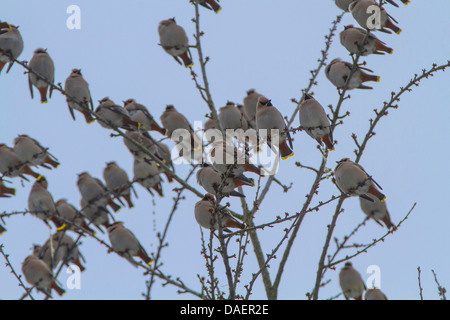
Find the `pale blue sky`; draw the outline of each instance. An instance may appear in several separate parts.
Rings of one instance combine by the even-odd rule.
[[[196,90],[188,70],[180,66],[158,46],[157,24],[162,20],[173,17],[185,28],[192,44],[194,8],[187,0],[145,1],[20,1],[4,4],[0,19],[19,25],[25,44],[20,60],[29,60],[37,47],[47,48],[56,66],[55,81],[63,83],[73,68],[80,68],[91,89],[95,107],[101,98],[108,96],[117,103],[132,97],[145,105],[158,120],[167,103],[172,104],[191,121],[202,120],[208,109]],[[370,265],[381,266],[381,288],[390,299],[418,299],[417,266],[422,268],[422,283],[425,299],[438,299],[437,291],[431,269],[435,270],[442,285],[450,288],[449,229],[450,220],[447,202],[450,176],[446,167],[450,155],[445,144],[449,135],[449,73],[438,73],[401,98],[398,108],[381,121],[360,162],[384,188],[392,221],[399,222],[416,201],[416,208],[404,225],[384,242],[352,260],[355,267],[367,279],[366,269]],[[208,76],[216,108],[230,100],[240,104],[248,89],[253,88],[267,96],[283,115],[291,115],[295,106],[290,100],[299,97],[310,76],[309,70],[315,68],[332,21],[341,12],[331,0],[311,1],[273,1],[265,0],[223,1],[219,15],[201,8],[201,29],[206,32],[202,40],[204,53],[211,58],[207,65]],[[39,169],[49,180],[49,188],[55,199],[66,198],[78,207],[80,195],[76,186],[76,174],[86,170],[100,178],[106,162],[114,160],[132,176],[132,157],[119,138],[109,138],[110,132],[96,124],[86,125],[80,113],[74,122],[68,112],[64,97],[58,92],[44,105],[29,96],[27,78],[22,67],[15,65],[9,73],[0,75],[0,141],[11,145],[14,137],[25,132],[47,146],[62,164],[57,170]],[[342,109],[352,113],[335,131],[334,137],[338,142],[327,165],[333,169],[336,161],[344,157],[354,158],[352,132],[362,138],[367,130],[375,107],[380,109],[391,93],[407,83],[412,76],[433,63],[442,64],[449,60],[450,44],[448,38],[450,3],[446,0],[425,1],[413,0],[409,5],[396,8],[386,5],[388,12],[397,19],[403,31],[400,35],[377,34],[395,51],[393,55],[369,56],[364,59],[382,82],[373,84],[374,90],[352,90]],[[84,239],[81,249],[87,260],[81,290],[68,290],[65,297],[69,299],[141,299],[147,277],[114,254],[107,254],[104,247],[90,239]],[[335,206],[328,206],[305,218],[290,256],[279,290],[279,299],[305,299],[305,293],[313,288],[317,265]],[[206,275],[205,262],[201,254],[199,227],[194,218],[193,207],[198,198],[186,191],[187,200],[181,203],[169,230],[169,246],[162,251],[165,273],[180,278],[193,289],[200,290],[197,274]],[[310,172],[295,167],[294,161],[317,167],[321,160],[314,141],[302,131],[294,136],[294,156],[283,162],[277,177],[286,184],[294,181],[294,187],[285,195],[277,185],[273,186],[256,217],[256,223],[271,221],[278,215],[299,211],[313,178]],[[175,184],[164,183],[165,198],[155,198],[155,208],[146,190],[136,185],[139,198],[134,209],[123,208],[116,214],[138,237],[149,253],[157,249],[156,232],[162,230],[171,207]],[[28,215],[6,219],[8,230],[0,239],[17,271],[34,243],[42,243],[49,237],[49,230],[40,220]],[[356,197],[346,201],[335,232],[338,237],[348,234],[364,217]],[[31,184],[14,179],[17,195],[9,199],[0,199],[0,211],[24,210]],[[337,104],[339,94],[321,71],[313,91],[317,100],[324,106]],[[17,299],[23,292],[4,264],[0,262],[0,299]],[[264,250],[269,253],[283,235],[282,227],[259,232]],[[386,231],[370,221],[354,238],[354,242],[369,242]],[[177,295],[175,287],[162,287],[158,281],[151,294],[154,299],[191,299],[191,295]],[[81,8],[81,30],[70,30],[66,28],[67,6],[75,4]],[[337,271],[328,271],[325,278],[333,281],[320,291],[320,298],[325,299],[340,292]],[[241,284],[246,284],[257,267],[250,245]],[[330,181],[324,181],[313,204],[339,192]],[[351,59],[335,37],[328,62],[334,58]],[[262,283],[257,281],[252,299],[265,299]],[[338,27],[338,33],[348,24],[356,24],[349,13]],[[193,51],[194,69],[200,75],[197,53]],[[232,208],[240,213],[240,201],[231,198]],[[246,188],[248,200],[253,200],[256,189]],[[188,167],[176,167],[176,172],[185,177]],[[271,262],[270,272],[275,272],[279,259]],[[217,262],[217,273],[223,274],[223,266]],[[63,271],[59,279],[65,284],[67,276]],[[226,291],[226,281],[221,277],[221,284]]]

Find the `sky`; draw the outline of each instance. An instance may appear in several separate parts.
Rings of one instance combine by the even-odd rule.
[[[18,25],[24,41],[24,49],[19,59],[29,61],[35,48],[47,48],[55,64],[55,80],[63,84],[73,68],[81,68],[84,77],[89,83],[94,103],[107,96],[117,103],[132,97],[141,103],[158,119],[167,104],[172,104],[191,121],[204,121],[208,108],[196,89],[189,70],[177,64],[159,45],[157,26],[160,21],[172,17],[186,30],[190,43],[194,43],[194,7],[186,0],[146,1],[32,1],[18,0],[3,5],[0,19]],[[444,143],[450,135],[449,71],[438,73],[401,97],[398,110],[390,110],[377,126],[360,162],[383,188],[391,218],[397,224],[417,202],[413,212],[397,231],[367,252],[351,260],[365,281],[370,275],[370,266],[379,266],[382,291],[391,299],[419,300],[417,266],[422,270],[421,280],[425,299],[440,299],[431,269],[435,271],[442,286],[450,286],[449,219],[447,202],[450,176],[446,166],[450,153]],[[310,70],[315,69],[332,21],[342,12],[331,0],[311,1],[279,1],[259,0],[233,1],[222,0],[219,14],[200,8],[203,52],[208,58],[207,71],[212,97],[217,108],[229,101],[240,103],[251,87],[268,97],[283,115],[290,117],[296,107],[291,98],[299,99],[310,78]],[[55,199],[65,198],[79,208],[80,195],[76,186],[77,174],[84,170],[101,179],[106,162],[114,160],[132,176],[133,159],[120,138],[110,138],[110,131],[95,123],[87,125],[79,112],[72,121],[63,95],[56,91],[46,105],[30,97],[27,78],[21,66],[15,64],[7,75],[4,70],[0,76],[0,141],[9,145],[18,134],[28,134],[49,148],[62,164],[55,170],[37,169],[49,182],[49,190]],[[408,6],[385,6],[403,30],[401,35],[378,33],[378,37],[395,50],[392,55],[372,55],[362,59],[382,80],[372,85],[374,90],[353,90],[341,109],[351,113],[335,131],[336,149],[330,154],[327,166],[334,170],[335,162],[345,157],[354,158],[352,132],[362,139],[367,131],[375,108],[379,108],[417,73],[435,63],[444,64],[449,58],[450,44],[447,40],[449,1],[443,0],[429,2],[413,0]],[[148,277],[115,254],[109,254],[96,240],[84,238],[80,248],[86,260],[86,271],[81,274],[81,289],[68,290],[63,299],[141,299]],[[335,206],[329,205],[305,217],[292,249],[279,289],[278,299],[301,300],[313,288],[319,259]],[[162,250],[163,272],[182,279],[190,288],[201,290],[197,275],[206,276],[205,261],[201,254],[200,229],[194,218],[194,206],[199,198],[185,190],[186,200],[182,201],[170,225],[167,247]],[[277,216],[300,211],[314,177],[308,170],[296,168],[295,161],[318,168],[321,158],[314,140],[302,132],[294,135],[294,156],[281,162],[277,178],[287,185],[294,184],[287,194],[274,183],[256,216],[255,224],[271,221]],[[114,216],[135,234],[149,253],[156,251],[158,244],[156,233],[162,231],[173,204],[177,183],[164,182],[163,188],[165,196],[153,198],[138,185],[134,209],[123,208]],[[5,219],[7,232],[0,236],[0,241],[17,273],[34,244],[43,244],[52,231],[34,216],[21,215]],[[341,239],[364,219],[357,197],[345,201],[334,235]],[[32,182],[12,179],[17,196],[0,199],[0,212],[24,211]],[[313,89],[314,96],[323,106],[336,105],[339,97],[336,89],[326,78],[323,68]],[[19,299],[24,291],[2,262],[0,266],[0,299]],[[356,243],[368,243],[384,234],[386,230],[370,220],[352,240]],[[285,225],[258,232],[264,251],[268,254],[281,239]],[[176,288],[158,281],[152,291],[152,299],[193,299],[189,294],[179,295]],[[340,266],[324,275],[332,281],[320,290],[319,298],[326,299],[340,293],[338,278]],[[250,243],[238,293],[245,293],[243,286],[258,269]],[[324,201],[340,193],[330,180],[324,180],[313,202]],[[81,29],[68,29],[66,23],[69,5],[77,5],[81,11]],[[335,36],[327,61],[336,58],[351,59]],[[251,299],[266,299],[264,288],[260,277],[255,285]],[[216,264],[221,288],[228,290],[220,258]],[[348,24],[357,24],[348,12],[338,26],[338,33]],[[234,211],[241,212],[239,199],[227,199]],[[189,167],[181,165],[175,169],[181,178],[187,175]],[[192,51],[195,73],[200,74],[197,52]],[[245,188],[247,200],[254,199],[256,188]],[[68,275],[64,267],[59,279],[65,288]],[[279,257],[270,263],[273,278],[279,262]],[[190,181],[196,189],[203,191],[193,177]],[[353,253],[355,249],[347,249],[340,257]],[[333,253],[335,247],[332,241],[329,253]],[[43,299],[44,295],[35,293],[35,298]],[[107,235],[98,235],[108,243]],[[298,116],[292,126],[299,126]],[[236,250],[232,240],[230,250]]]

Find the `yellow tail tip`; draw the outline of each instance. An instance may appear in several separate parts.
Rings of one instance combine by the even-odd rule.
[[[4,230],[0,231],[0,235],[1,235],[7,231],[6,229],[2,229]]]
[[[14,197],[16,194],[16,190],[14,187],[12,190]]]
[[[187,68],[189,68],[193,66],[194,64],[194,62],[192,62],[189,64],[184,66]]]
[[[64,224],[56,229],[58,230],[56,231],[60,231],[66,228],[66,224]]]
[[[382,202],[384,202],[386,198],[386,197],[385,195],[381,201]]]
[[[141,123],[138,122],[138,129],[142,128],[141,127]]]
[[[255,182],[253,178],[250,179],[252,183],[252,186],[255,186]]]
[[[87,124],[91,124],[91,123],[95,122],[95,119],[94,119],[91,121],[87,122]]]
[[[409,0],[403,3],[406,5],[410,3],[410,1]]]
[[[377,78],[376,82],[380,82],[380,76],[377,76]]]
[[[292,152],[292,153],[286,156],[282,157],[282,160],[285,160],[290,157],[294,155],[294,152]]]
[[[222,8],[219,6],[219,7],[215,12],[216,14],[220,12]]]
[[[49,101],[41,101],[41,104],[47,103]]]
[[[168,136],[169,134],[169,133],[168,129],[165,129],[165,131],[164,135]]]
[[[396,33],[396,34],[400,34],[402,31],[403,30],[399,28],[399,29]]]
[[[331,148],[329,148],[328,151],[334,151],[336,149],[333,147]]]
[[[394,50],[395,49],[391,49],[389,53],[389,54],[393,54]]]
[[[40,173],[36,180],[37,181],[39,181],[42,177],[42,176]]]
[[[153,261],[153,259],[152,259],[147,263],[145,264],[149,266],[150,266]]]

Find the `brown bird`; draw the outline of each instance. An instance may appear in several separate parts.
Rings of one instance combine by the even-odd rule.
[[[383,7],[380,7],[380,5],[377,1],[373,0],[359,0],[355,1],[349,5],[349,10],[354,18],[358,23],[362,27],[371,30],[375,29],[387,33],[392,33],[388,29],[393,30],[396,34],[400,34],[402,29],[395,25],[393,21],[397,22],[393,17],[389,15]],[[369,24],[373,19],[374,11],[370,8],[377,7],[379,8],[379,26],[373,26]]]
[[[95,110],[95,114],[99,116],[98,122],[101,126],[105,128],[110,129],[115,127],[129,129],[136,128],[140,125],[131,119],[127,109],[114,103],[114,102],[107,97],[105,97],[99,101],[99,106]]]
[[[107,189],[99,179],[93,177],[87,172],[83,172],[78,174],[77,185],[81,195],[84,200],[89,204],[94,204],[97,206],[105,206],[109,205],[116,213],[121,207],[113,201],[109,194]]]
[[[29,87],[32,99],[34,98],[33,91],[33,85],[37,88],[40,94],[41,98],[41,103],[47,103],[47,93],[49,90],[49,99],[52,95],[53,87],[49,83],[54,84],[54,77],[55,69],[53,61],[48,54],[46,49],[39,48],[34,51],[34,54],[30,60],[28,64],[32,71],[28,73],[28,77]],[[36,74],[32,73],[35,72]]]
[[[29,175],[37,179],[40,175],[31,169],[26,162],[24,163],[12,148],[8,147],[6,144],[0,143],[0,173],[4,176],[11,177],[15,177],[19,176],[24,179],[28,181],[28,179],[23,175]]]
[[[93,112],[93,104],[92,99],[87,81],[83,77],[80,69],[73,69],[70,75],[66,78],[65,83],[64,89],[67,94],[66,99],[71,116],[75,121],[75,115],[73,110],[76,110],[80,112],[84,115],[86,123],[89,124],[95,121],[95,120],[89,111]]]
[[[384,42],[378,39],[373,33],[369,32],[369,35],[367,35],[367,31],[361,28],[354,27],[353,25],[348,25],[344,27],[344,30],[340,34],[340,41],[343,46],[352,54],[356,54],[362,49],[361,56],[366,56],[370,54],[384,54],[384,52],[391,54],[393,53],[393,49],[386,46]],[[364,43],[362,42],[366,39]]]
[[[107,188],[112,191],[112,192],[117,199],[123,197],[127,203],[129,208],[133,208],[134,206],[131,199],[131,183],[125,170],[119,167],[115,161],[112,161],[107,163],[107,164],[103,171],[103,175]]]
[[[42,166],[48,169],[51,169],[47,164],[56,169],[60,164],[57,160],[52,154],[48,152],[48,148],[44,148],[38,141],[28,136],[29,135],[22,134],[14,139],[14,144],[13,148],[16,154],[18,155],[22,162],[27,163],[34,166]]]
[[[366,215],[367,217],[371,218],[381,225],[380,220],[385,224],[388,229],[397,230],[396,226],[392,223],[385,201],[381,201],[376,197],[370,194],[365,194],[373,201],[370,201],[364,198],[360,197],[360,206],[362,210]]]
[[[215,201],[213,195],[207,193],[202,199],[195,204],[194,212],[197,223],[202,227],[208,229],[212,229],[219,230],[219,220],[220,220],[224,231],[231,232],[228,228],[232,228],[245,229],[246,225],[238,221],[224,208],[218,210],[219,216],[215,210]]]
[[[95,235],[95,231],[90,228],[86,222],[84,217],[79,210],[76,209],[72,204],[68,203],[66,199],[59,199],[55,204],[58,213],[58,217],[63,223],[67,223],[68,228],[66,229],[76,231],[78,230],[91,232],[90,233]]]
[[[130,116],[131,120],[135,121],[138,125],[138,129],[148,131],[156,131],[165,136],[165,129],[161,128],[157,122],[155,121],[153,117],[145,106],[136,102],[134,99],[129,99],[124,102],[124,107],[128,112]]]
[[[326,76],[331,83],[339,89],[343,89],[347,81],[353,68],[353,64],[343,61],[337,57],[329,63],[325,69]],[[380,82],[380,77],[375,75],[370,75],[362,70],[370,71],[372,70],[359,66],[357,66],[349,81],[347,85],[347,90],[351,90],[356,88],[361,89],[373,89],[373,88],[362,84],[365,82],[370,81]]]
[[[213,10],[216,14],[221,10],[221,6],[214,0],[194,0],[204,7],[210,10]]]
[[[148,191],[152,196],[153,194],[152,189],[156,191],[160,197],[163,197],[163,192],[160,174],[161,171],[156,162],[151,160],[138,158],[135,156],[133,168],[134,176],[134,181],[136,181]]]
[[[193,62],[190,56],[190,53],[188,45],[188,38],[184,29],[180,26],[176,24],[175,18],[171,18],[160,22],[158,27],[158,31],[160,39],[160,44],[164,50],[176,60],[181,65],[181,61],[177,58],[181,58],[183,62],[185,67],[188,68],[192,66]]]
[[[356,300],[362,300],[363,293],[366,288],[366,286],[359,272],[354,269],[351,262],[346,262],[344,266],[341,270],[339,274],[339,280],[341,288],[346,300],[352,298]]]

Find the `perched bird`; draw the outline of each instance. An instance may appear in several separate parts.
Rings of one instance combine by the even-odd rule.
[[[84,216],[71,204],[65,199],[59,199],[55,204],[57,212],[59,214],[58,218],[63,222],[68,222],[68,230],[76,231],[81,229],[81,231],[87,231],[91,233],[91,234],[95,234],[95,231],[90,228],[86,222]]]
[[[30,191],[28,198],[28,209],[31,214],[44,221],[48,226],[48,220],[52,221],[58,229],[65,227],[65,224],[58,220],[58,214],[53,197],[49,191],[47,190],[48,186],[48,182],[46,178],[41,175],[33,184]]]
[[[385,200],[386,196],[379,191],[376,186],[380,187],[371,176],[369,176],[362,166],[352,161],[348,158],[344,158],[337,162],[337,165],[334,171],[335,180],[338,187],[342,192],[351,196],[359,196],[371,202],[375,201],[367,194],[369,194],[374,196],[382,202]]]
[[[384,52],[391,54],[393,53],[393,49],[386,46],[384,42],[378,39],[373,33],[369,32],[369,35],[367,35],[367,31],[361,28],[354,27],[353,25],[348,25],[344,27],[344,30],[340,34],[340,41],[343,46],[352,54],[356,54],[362,49],[361,56],[366,56],[370,54],[384,54]],[[364,43],[362,42],[366,39]]]
[[[388,299],[384,293],[379,289],[377,288],[371,288],[367,290],[364,297],[364,300],[388,300]]]
[[[156,131],[165,136],[165,129],[161,128],[157,122],[155,121],[153,117],[145,106],[136,102],[134,99],[129,99],[124,102],[124,108],[128,111],[130,118],[138,124],[138,129],[148,131]]]
[[[107,163],[103,171],[104,180],[108,189],[111,190],[114,195],[118,200],[121,197],[123,197],[127,203],[129,208],[133,208],[134,206],[131,199],[131,183],[129,179],[126,171],[120,167],[118,165],[115,161],[112,161]]]
[[[22,264],[22,272],[27,282],[38,290],[44,293],[51,297],[51,291],[55,290],[60,297],[65,293],[65,290],[59,286],[54,278],[53,279],[52,273],[48,266],[41,260],[37,257],[33,255],[27,256]]]
[[[377,1],[373,0],[359,0],[354,2],[349,5],[349,10],[354,18],[358,23],[362,27],[366,29],[373,30],[378,30],[387,33],[392,33],[388,29],[393,30],[396,34],[400,34],[402,30],[397,26],[395,25],[393,21],[398,22],[390,16],[382,6],[381,8]],[[374,16],[373,16],[376,11],[370,9],[374,6],[379,7],[379,17],[378,17],[380,25],[374,27],[369,24],[369,22],[373,22]]]
[[[169,183],[173,182],[173,173],[175,169],[173,165],[171,152],[168,146],[162,142],[158,141],[154,141],[156,142],[150,147],[150,151],[170,169],[173,171],[170,171],[166,170],[161,167],[160,168],[165,175]],[[159,164],[156,165],[159,166]]]
[[[366,216],[375,220],[378,224],[383,225],[378,221],[381,220],[385,224],[388,229],[396,230],[396,226],[391,222],[390,216],[385,201],[381,201],[376,197],[370,194],[366,194],[372,201],[360,197],[360,206],[362,210],[366,215]]]
[[[339,280],[341,289],[347,301],[351,298],[358,300],[362,300],[363,293],[366,288],[365,284],[359,272],[354,269],[351,262],[346,262],[344,266],[340,271],[339,276]]]
[[[221,6],[214,0],[194,0],[204,7],[208,9],[213,10],[216,14],[221,10]]]
[[[123,226],[123,222],[115,221],[107,230],[108,234],[112,248],[119,254],[124,257],[137,267],[135,262],[132,257],[136,256],[143,260],[146,265],[150,265],[153,260],[149,257],[145,250],[136,237],[130,230]]]
[[[356,2],[360,0],[335,0],[335,4],[341,9],[347,12],[349,11],[349,6],[352,2]],[[386,0],[386,2],[391,4],[395,6],[395,7],[399,7],[398,6],[393,0]],[[411,1],[407,0],[401,0],[405,5],[409,3]]]
[[[205,163],[204,163],[200,169],[196,172],[197,183],[205,189],[208,193],[213,194],[217,197],[220,195],[229,196],[245,197],[244,195],[234,190],[234,189],[245,185],[250,186],[254,186],[254,180],[241,175],[238,177],[226,177],[221,173],[217,171],[211,166]]]
[[[218,119],[220,123],[223,130],[231,129],[234,130],[240,129],[247,130],[248,128],[248,122],[243,116],[240,111],[232,101],[228,101],[226,105],[220,108],[219,107]]]
[[[173,105],[167,105],[165,110],[160,117],[161,122],[163,126],[166,130],[166,135],[170,137],[173,140],[172,136],[175,131],[179,129],[183,129],[187,131],[191,136],[190,140],[191,146],[194,150],[198,150],[202,147],[198,142],[193,129],[189,122],[184,115],[177,111]],[[175,140],[178,141],[178,139]]]
[[[91,113],[94,109],[92,99],[87,81],[83,77],[80,69],[73,69],[70,75],[66,78],[65,82],[64,89],[67,94],[66,99],[71,116],[75,121],[75,115],[73,110],[76,110],[80,112],[84,115],[86,123],[90,124],[95,121],[95,120],[89,111],[90,109]]]
[[[39,174],[35,172],[29,167],[27,163],[22,161],[19,156],[15,153],[13,149],[4,144],[0,143],[0,173],[4,176],[10,177],[14,177],[19,176],[28,181],[24,174],[29,175],[35,178],[39,178]]]
[[[134,157],[141,157],[139,158],[149,157],[147,153],[143,151],[140,147],[136,146],[133,142],[134,141],[142,145],[149,152],[152,147],[156,142],[150,135],[147,131],[138,132],[129,130],[125,132],[125,137],[123,137],[123,141],[125,145],[130,152]]]
[[[46,241],[43,246],[39,248],[36,253],[39,258],[46,263],[50,270],[54,269],[58,266],[60,262],[67,266],[71,263],[79,267],[80,271],[86,270],[81,261],[85,262],[85,260],[78,248],[78,246],[72,238],[64,231],[58,231],[50,237],[52,238]]]
[[[37,88],[40,93],[41,103],[47,103],[47,93],[49,90],[49,98],[51,98],[53,87],[49,83],[54,84],[54,74],[55,70],[54,63],[48,53],[46,49],[39,48],[34,51],[34,54],[30,60],[28,64],[32,71],[28,73],[28,79],[30,92],[32,98],[34,98],[33,89],[33,85]],[[37,73],[38,75],[34,74],[33,72]]]
[[[56,169],[60,164],[57,160],[52,154],[48,152],[48,148],[44,148],[38,141],[23,133],[14,139],[13,146],[14,152],[18,155],[22,162],[27,163],[34,166],[42,166],[48,169],[51,169],[47,164]]]
[[[303,102],[299,105],[299,114],[300,124],[309,136],[316,140],[321,146],[323,141],[329,150],[334,150],[332,134],[330,127],[330,123],[328,119],[327,115],[324,109],[319,102],[312,97],[312,96],[305,93]]]
[[[5,186],[1,178],[0,180],[0,197],[9,197],[9,195],[14,196],[16,193],[16,189],[14,188],[10,188]]]
[[[268,145],[271,147],[274,141],[275,137],[279,139],[279,145],[278,145],[282,160],[289,158],[295,154],[292,150],[292,142],[287,126],[283,117],[279,110],[272,105],[271,101],[265,97],[262,96],[258,98],[256,117],[256,125],[258,133],[260,136],[263,134],[261,130],[266,130],[266,137]],[[275,136],[272,136],[272,129],[279,130]],[[289,141],[289,145],[288,147],[287,141]]]
[[[9,62],[9,66],[6,72],[8,73],[14,63],[14,59],[16,59],[19,57],[23,50],[24,43],[20,33],[17,27],[13,25],[3,22],[0,28],[0,74],[6,63]]]
[[[156,162],[151,160],[144,159],[135,157],[134,162],[133,168],[134,176],[134,181],[136,181],[148,191],[153,195],[152,189],[156,191],[159,196],[163,197],[163,193],[161,180],[160,173],[161,172]]]
[[[352,63],[346,62],[338,58],[336,58],[329,63],[325,69],[326,76],[331,83],[339,89],[343,89],[354,67]],[[355,70],[347,84],[347,90],[351,90],[356,88],[361,89],[371,89],[373,88],[362,84],[365,82],[370,81],[380,82],[380,77],[375,75],[370,75],[362,70],[372,71],[371,70],[360,66],[356,66]]]
[[[87,172],[83,172],[78,174],[77,185],[82,197],[86,202],[88,204],[94,204],[101,207],[109,205],[116,213],[121,207],[113,201],[109,194],[107,189],[99,179],[93,177]]]
[[[208,229],[212,229],[219,230],[219,221],[220,219],[223,230],[227,232],[232,232],[227,228],[232,228],[245,229],[246,225],[238,221],[224,208],[218,210],[219,216],[215,210],[215,201],[213,195],[207,193],[202,199],[195,204],[194,212],[197,223],[202,227]]]
[[[108,228],[111,224],[109,217],[111,214],[106,207],[102,205],[98,205],[94,203],[91,204],[83,198],[81,198],[80,201],[81,212],[86,219],[91,223],[95,225],[101,232],[104,232],[101,227],[102,226]]]
[[[180,26],[176,24],[175,18],[171,18],[160,22],[158,27],[158,31],[160,39],[160,44],[166,52],[170,55],[181,65],[181,61],[177,58],[181,58],[183,62],[185,67],[188,68],[192,66],[193,62],[190,56],[190,51],[188,45],[188,38],[184,29]]]
[[[109,129],[116,127],[129,129],[134,127],[136,128],[140,125],[131,119],[127,109],[114,103],[114,102],[107,97],[103,98],[104,99],[99,100],[99,104],[95,110],[95,114],[99,116],[98,123],[103,127]]]
[[[256,110],[259,97],[264,96],[259,93],[254,90],[255,89],[251,89],[247,91],[247,95],[243,100],[244,109],[244,113],[249,121],[252,128],[256,128]]]
[[[217,129],[218,129],[218,125],[217,127],[215,120],[212,118],[208,118],[208,119],[204,124],[204,130],[206,131],[212,129],[210,130]]]

